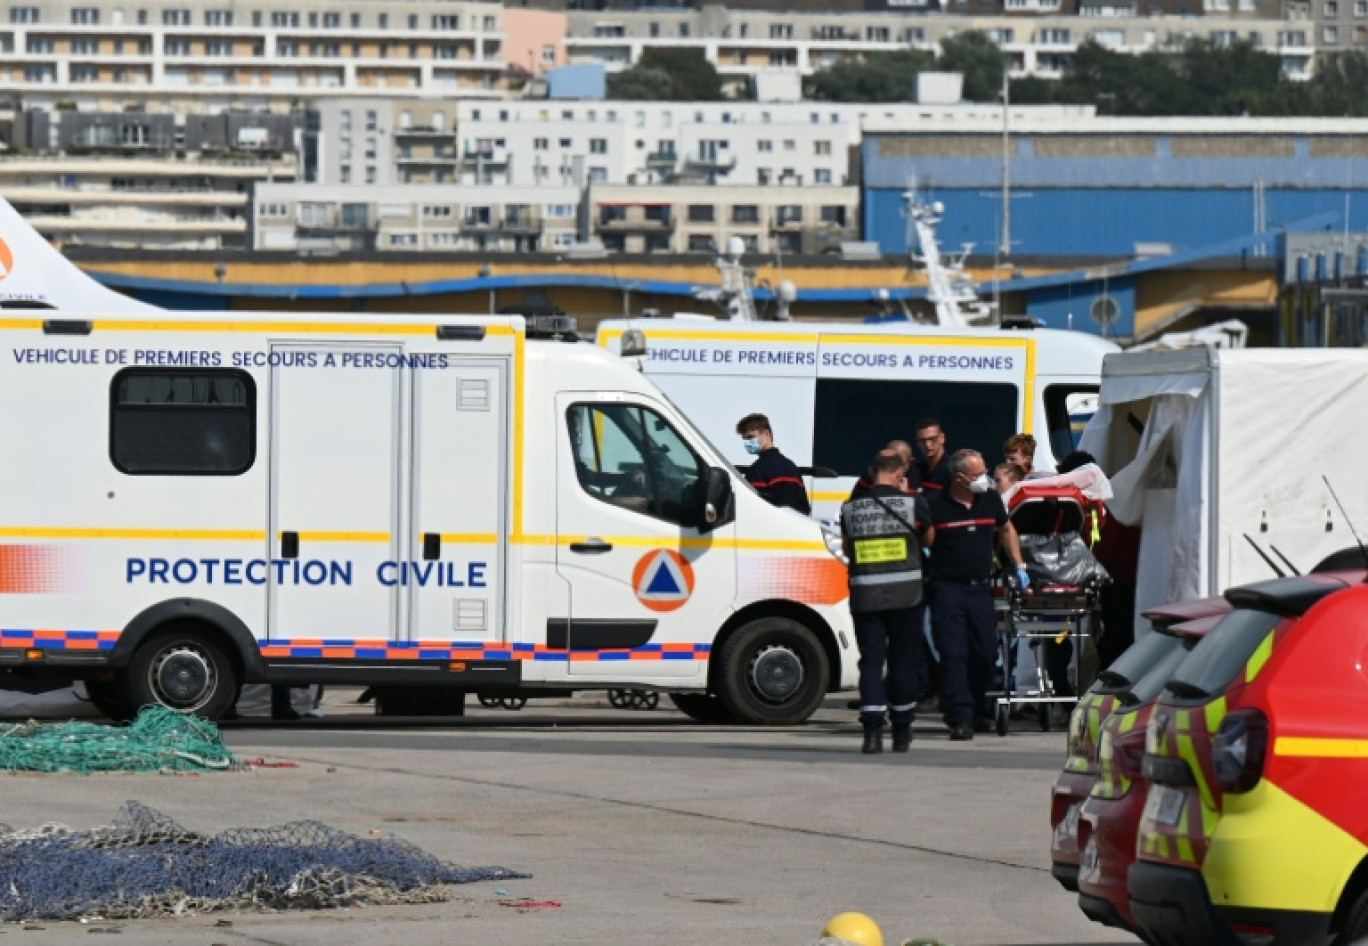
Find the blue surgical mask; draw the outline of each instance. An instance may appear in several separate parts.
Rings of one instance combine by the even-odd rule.
[[[749,455],[758,455],[761,451],[761,445],[758,438],[743,438],[743,445]]]

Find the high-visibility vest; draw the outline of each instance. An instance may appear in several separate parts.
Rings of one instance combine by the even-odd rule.
[[[851,611],[856,613],[892,610],[915,606],[921,602],[923,595],[922,561],[920,539],[908,526],[916,524],[915,498],[911,496],[864,496],[846,502],[841,509],[842,531],[849,541],[849,558],[848,567]]]

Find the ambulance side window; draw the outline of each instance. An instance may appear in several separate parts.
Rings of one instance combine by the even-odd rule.
[[[1017,431],[1019,399],[1015,384],[962,381],[883,380],[822,378],[817,381],[814,416],[813,465],[834,469],[842,476],[857,476],[864,472],[872,456],[892,438],[913,442],[916,422],[924,416],[939,419],[951,451],[967,447],[979,450],[990,464],[1001,458],[1003,442]]]
[[[241,370],[173,369],[127,369],[116,374],[110,388],[110,458],[116,468],[127,475],[239,475],[252,467],[255,457],[255,387],[251,376]]]
[[[597,499],[680,525],[693,525],[700,503],[696,500],[704,479],[705,465],[665,419],[649,408],[626,404],[576,404],[568,410],[567,421],[577,477],[582,488]]]

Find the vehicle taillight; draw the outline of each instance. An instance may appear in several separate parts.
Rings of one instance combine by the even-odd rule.
[[[1142,763],[1145,746],[1145,731],[1140,729],[1128,732],[1115,738],[1112,743],[1115,763],[1120,774],[1127,779],[1135,780],[1142,777]]]
[[[1213,741],[1213,760],[1217,781],[1225,792],[1236,793],[1247,792],[1258,783],[1262,775],[1268,739],[1268,720],[1261,711],[1254,709],[1240,709],[1232,712],[1224,718]]]

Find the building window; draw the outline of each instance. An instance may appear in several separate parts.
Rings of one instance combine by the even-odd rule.
[[[209,26],[224,27],[233,26],[233,11],[229,10],[216,9],[214,10],[206,10],[204,15],[205,19],[205,24]]]
[[[712,237],[705,234],[690,234],[687,240],[687,248],[688,252],[710,253],[714,251],[715,245]]]
[[[840,226],[844,226],[846,221],[846,208],[840,205],[825,205],[820,208],[820,222],[827,224],[834,224]]]
[[[1336,19],[1339,15],[1339,5],[1338,0],[1325,0],[1324,7],[1324,16],[1328,19]]]
[[[441,31],[458,31],[460,28],[460,16],[455,14],[438,14],[432,16],[432,23],[433,29]]]
[[[814,141],[814,155],[819,156],[830,156],[832,152],[831,142],[827,140]]]
[[[258,205],[258,219],[284,219],[288,217],[288,204],[281,202],[266,202]]]
[[[92,39],[74,39],[71,43],[71,53],[75,55],[93,55],[99,53],[99,41]],[[52,40],[44,40],[50,47]],[[51,47],[46,51],[51,52]]]
[[[374,166],[367,166],[365,174],[365,183],[370,184],[375,184],[377,181],[377,168]]]
[[[660,24],[656,22],[651,22],[649,25],[649,34],[651,38],[658,38],[660,35]]]
[[[692,223],[710,223],[715,221],[715,206],[705,204],[703,205],[689,205],[687,209],[687,220]]]
[[[591,154],[607,154],[607,143],[606,139],[598,138],[591,138],[589,142]]]
[[[271,26],[279,28],[297,28],[299,25],[299,16],[298,12],[288,11],[274,11],[271,15]]]
[[[757,140],[757,151],[763,153],[771,153],[773,150],[773,141],[767,139]]]
[[[769,38],[774,39],[791,39],[793,34],[793,28],[791,24],[771,24],[769,28]]]
[[[39,11],[37,7],[11,7],[9,21],[13,24],[35,24],[39,22]]]
[[[335,29],[341,27],[341,14],[337,12],[328,12],[323,14],[322,20],[324,28]]]
[[[866,27],[866,41],[873,42],[888,42],[890,38],[890,30],[886,27]]]
[[[366,123],[365,130],[368,132],[376,132],[378,125],[378,112],[374,110],[367,110],[366,115]]]
[[[351,167],[347,166],[342,166],[339,170],[339,183],[344,184],[350,184],[352,179]]]
[[[1333,26],[1327,26],[1323,28],[1323,41],[1327,44],[1335,44],[1339,42],[1338,29]]]
[[[533,139],[533,146],[535,151],[546,151],[549,147],[549,140],[543,137],[539,137]]]
[[[678,34],[680,38],[688,38],[690,35],[690,24],[686,23],[680,23],[678,27]]]
[[[162,16],[163,25],[168,26],[190,26],[190,11],[187,9],[163,9]]]
[[[828,169],[814,169],[813,174],[813,180],[815,184],[832,184],[832,172]]]
[[[757,183],[763,186],[771,184],[772,178],[772,170],[769,168],[757,168]]]
[[[759,211],[757,205],[736,205],[732,207],[731,222],[739,224],[755,224],[759,222]]]
[[[562,149],[571,149],[573,146],[573,140],[570,138],[560,138],[558,141],[558,146]]]
[[[416,247],[418,244],[417,233],[393,233],[388,235],[388,242],[389,246],[397,248]]]
[[[170,56],[190,56],[190,44],[188,40],[180,39],[168,39],[165,40],[165,55]]]
[[[215,57],[231,57],[234,53],[233,45],[231,41],[217,40],[210,40],[205,43],[205,52],[206,56]]]
[[[71,65],[70,70],[71,81],[78,83],[86,83],[99,81],[99,67],[80,65]]]
[[[100,21],[100,10],[96,8],[86,8],[79,7],[71,9],[71,22],[75,25],[97,25]]]
[[[484,16],[483,18],[482,27],[485,32],[493,32],[497,30],[497,18],[493,16]]]
[[[255,385],[249,373],[234,370],[126,369],[116,374],[111,385],[110,458],[117,470],[128,475],[239,475],[252,467],[255,453]]]

